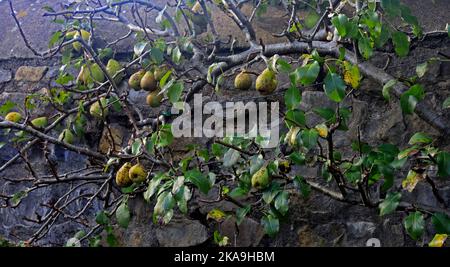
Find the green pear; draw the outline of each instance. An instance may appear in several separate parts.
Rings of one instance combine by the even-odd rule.
[[[32,125],[36,128],[44,128],[48,125],[48,121],[47,117],[40,117],[33,119],[31,122]]]
[[[236,89],[243,90],[249,90],[252,85],[252,78],[250,74],[244,71],[240,72],[235,78],[234,83]]]
[[[116,74],[122,69],[122,68],[121,64],[117,61],[113,59],[110,59],[107,64],[106,69],[108,73],[111,77],[114,77],[114,80],[117,84],[121,82],[123,78],[123,73]],[[118,74],[117,75],[117,76],[114,75]]]
[[[141,164],[136,164],[129,169],[129,177],[133,183],[139,183],[144,182],[147,176],[147,172],[146,172]]]
[[[103,97],[98,101],[94,102],[90,107],[90,115],[98,119],[103,119],[108,115],[107,100]]]
[[[140,84],[141,80],[145,74],[145,70],[139,70],[139,71],[131,75],[129,79],[128,83],[131,88],[135,90],[139,90],[141,89]]]
[[[116,176],[116,184],[120,187],[124,187],[128,186],[132,184],[132,182],[129,176],[129,171],[132,166],[131,163],[127,162],[117,171]]]
[[[270,181],[270,178],[269,173],[267,167],[263,167],[255,173],[253,175],[251,181],[252,186],[257,189],[260,190],[261,190],[265,188],[269,185]]]
[[[80,30],[81,34],[81,38],[86,41],[88,41],[90,37],[91,33],[87,31],[82,29]],[[73,48],[77,51],[80,51],[82,46],[81,43],[77,42],[75,42],[72,44]],[[73,38],[78,38],[80,37],[80,33],[77,31],[76,30],[74,34],[73,31],[72,31],[67,34],[71,35],[73,32]]]
[[[147,104],[154,108],[156,108],[160,106],[164,95],[159,93],[161,92],[158,90],[156,91],[154,91],[148,94],[146,100]]]
[[[153,72],[147,71],[140,81],[140,85],[141,89],[148,91],[154,91],[157,87],[157,82],[154,76]]]
[[[75,138],[72,132],[68,129],[64,129],[60,134],[58,139],[63,142],[66,143],[71,144],[73,143]]]
[[[10,112],[5,116],[5,120],[8,121],[12,122],[17,123],[22,119],[22,115],[20,113],[16,112]]]
[[[276,78],[276,74],[277,73],[267,68],[257,77],[256,82],[256,90],[260,92],[261,94],[266,95],[267,95],[273,92],[277,87],[278,82]]]

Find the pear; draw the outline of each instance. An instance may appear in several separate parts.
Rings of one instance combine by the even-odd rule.
[[[191,10],[192,12],[197,13],[201,13],[203,11],[200,3],[197,1],[193,6]]]
[[[153,72],[147,71],[140,81],[140,86],[143,90],[150,91],[154,91],[157,87],[157,83],[154,76]]]
[[[147,176],[147,172],[146,172],[141,164],[136,164],[129,169],[129,177],[133,183],[139,183],[144,182]]]
[[[317,131],[320,137],[325,138],[328,136],[328,127],[324,124],[318,124],[320,125],[316,125],[315,128]]]
[[[102,97],[99,101],[94,102],[90,107],[90,115],[98,119],[102,119],[106,117],[108,114],[107,101],[106,99]]]
[[[131,75],[129,79],[128,83],[131,88],[135,90],[139,90],[141,89],[140,84],[141,80],[143,77],[145,73],[145,70],[139,70],[139,71]]]
[[[252,78],[250,74],[244,71],[240,72],[235,78],[234,83],[236,89],[243,90],[249,90],[252,85]]]
[[[32,125],[36,128],[44,128],[48,125],[48,121],[47,117],[40,117],[33,119],[31,122]]]
[[[5,120],[8,121],[12,122],[17,123],[22,119],[22,115],[20,113],[16,112],[10,112],[5,116]]]
[[[82,65],[81,68],[76,80],[77,83],[80,84],[85,84],[85,85],[89,83],[90,81],[90,76],[89,71],[87,65]]]
[[[266,95],[267,95],[273,92],[276,88],[278,83],[275,72],[267,68],[257,77],[256,82],[256,90],[260,92],[261,94]]]
[[[88,41],[90,37],[90,32],[82,29],[80,30],[81,34],[81,38],[86,41]],[[80,51],[82,46],[81,43],[77,42],[72,43],[73,47],[76,51]],[[73,36],[73,38],[78,38],[80,37],[80,33],[77,31],[76,31]]]
[[[124,187],[128,186],[132,184],[132,182],[129,176],[129,171],[132,166],[131,163],[127,162],[117,171],[116,176],[116,184],[120,187]]]
[[[58,139],[63,142],[66,143],[71,144],[73,143],[75,138],[72,132],[68,129],[64,129],[60,134]]]
[[[255,173],[253,175],[251,179],[251,183],[253,187],[259,190],[261,190],[265,188],[269,185],[270,181],[269,173],[267,167],[263,167]]]
[[[160,67],[155,68],[154,72],[154,76],[155,80],[159,82],[164,76],[168,71],[170,69],[165,65]]]
[[[154,91],[148,94],[146,100],[147,104],[154,108],[156,108],[160,106],[164,95],[159,93],[161,92],[158,90],[156,91]]]
[[[91,65],[89,71],[90,69],[90,73],[94,81],[101,83],[105,82],[105,76],[102,70],[98,64],[96,63],[95,63]]]
[[[122,69],[122,68],[121,64],[117,61],[113,59],[110,59],[107,64],[106,69],[109,75],[114,78],[115,83],[117,83],[117,84],[121,82],[123,78],[123,73],[116,74]],[[117,75],[115,78],[114,76],[117,74]]]

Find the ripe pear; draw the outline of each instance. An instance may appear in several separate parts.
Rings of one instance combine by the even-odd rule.
[[[140,81],[140,86],[143,90],[150,91],[154,91],[157,87],[157,82],[154,76],[153,72],[147,71]]]
[[[63,142],[66,143],[71,144],[73,143],[75,138],[72,132],[68,129],[64,129],[60,134],[58,139]]]
[[[131,163],[127,162],[117,171],[116,176],[116,184],[120,187],[124,187],[128,186],[132,184],[132,182],[129,176],[129,171],[132,166]]]
[[[133,183],[139,183],[144,182],[147,176],[147,172],[146,172],[141,164],[136,164],[129,169],[129,177]]]
[[[107,101],[106,99],[102,97],[99,101],[94,102],[90,107],[90,115],[98,119],[102,119],[106,117],[108,114]]]
[[[88,41],[90,37],[90,32],[82,29],[80,30],[81,34],[81,38],[86,41]],[[73,47],[76,51],[80,51],[82,46],[81,43],[77,42],[72,43]],[[80,34],[77,30],[73,36],[73,38],[79,38],[80,36]]]
[[[123,78],[123,73],[116,74],[122,69],[122,68],[121,64],[117,61],[113,59],[110,59],[107,64],[106,69],[109,75],[114,78],[115,83],[117,83],[117,84],[121,82]],[[118,74],[117,75],[117,76],[114,75]]]
[[[154,91],[148,94],[146,100],[147,104],[154,108],[156,108],[160,106],[164,95],[159,93],[161,92],[158,90],[156,91]]]
[[[36,128],[44,128],[48,125],[48,121],[47,117],[40,117],[33,119],[31,122],[32,125]]]
[[[155,68],[154,73],[154,77],[156,81],[160,81],[168,71],[170,69],[165,65],[160,67]]]
[[[252,85],[252,78],[250,74],[244,71],[240,72],[235,78],[234,83],[236,89],[243,90],[249,90]]]
[[[5,116],[5,120],[8,121],[12,122],[17,123],[22,119],[22,115],[20,113],[16,112],[10,112]]]
[[[270,181],[269,173],[267,167],[263,167],[255,173],[253,175],[251,179],[251,183],[253,187],[259,190],[261,190],[265,188],[269,185]]]
[[[141,88],[140,86],[141,80],[145,74],[145,70],[139,70],[139,71],[131,75],[129,79],[128,83],[131,88],[135,90],[140,90]]]
[[[256,82],[256,90],[260,92],[261,94],[266,95],[270,94],[271,93],[276,89],[278,82],[276,78],[276,74],[277,73],[267,68],[257,77]]]

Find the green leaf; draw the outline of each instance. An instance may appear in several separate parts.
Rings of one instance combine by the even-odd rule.
[[[247,205],[241,208],[238,208],[236,211],[236,221],[237,225],[240,225],[245,217],[250,211],[251,209],[251,205]]]
[[[444,101],[442,107],[444,109],[450,108],[450,97],[447,97]]]
[[[379,204],[380,214],[380,216],[388,215],[389,214],[396,210],[396,209],[399,204],[401,197],[401,193],[388,193],[387,197],[385,199],[382,203]]]
[[[287,191],[281,191],[283,192],[279,193],[275,199],[274,205],[277,210],[284,216],[287,212],[289,208],[289,195]]]
[[[53,46],[62,36],[62,32],[60,31],[56,31],[55,34],[54,32],[50,38],[49,43],[49,48],[53,47]]]
[[[383,9],[388,15],[392,17],[399,16],[400,14],[400,0],[381,0],[381,6]]]
[[[406,217],[404,221],[404,226],[409,236],[415,240],[419,239],[423,234],[424,230],[425,222],[422,214],[418,211],[415,212]]]
[[[411,145],[418,144],[428,144],[432,142],[433,140],[430,136],[424,133],[418,132],[419,133],[415,133],[411,138],[408,143]]]
[[[419,78],[423,77],[427,71],[428,69],[428,62],[425,62],[416,66],[416,73]]]
[[[16,193],[12,196],[11,200],[10,200],[12,205],[15,206],[19,205],[23,198],[27,197],[28,193],[27,191],[20,191]]]
[[[162,126],[162,127],[159,131],[159,137],[158,144],[157,142],[158,147],[164,147],[169,145],[173,142],[173,138],[174,138],[171,130],[171,126],[170,124],[166,124]]]
[[[224,154],[223,161],[223,166],[226,167],[230,167],[237,163],[241,156],[240,152],[232,148],[231,148]]]
[[[349,21],[348,17],[344,14],[339,14],[338,16],[334,16],[331,21],[333,25],[334,26],[335,26],[339,34],[342,38],[345,38],[347,36],[349,25],[348,27]]]
[[[382,93],[383,97],[388,101],[390,101],[390,91],[393,86],[397,83],[397,80],[395,79],[393,79],[389,81],[383,86]]]
[[[264,190],[262,197],[263,201],[268,204],[272,203],[272,202],[280,191],[281,191],[280,186],[278,183],[272,183],[268,189]]]
[[[261,219],[261,223],[264,229],[265,233],[269,235],[271,237],[275,236],[278,233],[279,229],[279,219],[275,217],[272,215],[266,215]]]
[[[306,119],[304,111],[297,109],[293,109],[295,110],[290,110],[287,112],[286,113],[286,119],[285,121],[288,126],[305,126],[306,124]]]
[[[437,233],[442,234],[449,234],[450,236],[450,217],[447,215],[443,213],[434,213],[431,219],[433,225]]]
[[[195,169],[193,170],[187,171],[185,174],[185,178],[193,183],[202,193],[207,194],[211,188],[210,180],[202,173],[199,170]]]
[[[184,87],[183,83],[179,82],[175,82],[168,90],[167,95],[169,99],[169,101],[173,104],[179,101],[181,95],[183,91]]]
[[[335,111],[333,109],[329,108],[314,108],[313,111],[315,113],[321,117],[328,121],[334,119],[335,117]]]
[[[154,223],[165,224],[169,223],[173,215],[173,209],[175,205],[175,201],[171,192],[165,191],[158,196],[157,202],[154,208],[153,219]]]
[[[296,84],[300,82],[302,85],[307,86],[313,84],[316,80],[320,71],[320,67],[319,63],[315,60],[305,66],[299,67],[291,74],[295,76]]]
[[[145,49],[148,43],[144,41],[143,41],[136,43],[134,46],[134,51],[135,55],[139,57],[140,55],[141,57],[141,55]]]
[[[373,46],[370,41],[369,37],[365,35],[361,35],[358,39],[358,49],[363,58],[367,60],[368,59],[372,56],[373,52]]]
[[[153,177],[148,186],[146,191],[144,193],[144,199],[148,202],[154,194],[155,194],[159,187],[163,176],[164,175],[160,174]]]
[[[152,47],[150,51],[150,55],[152,60],[158,65],[162,63],[164,59],[164,56],[163,51],[156,47]]]
[[[142,143],[140,139],[138,139],[134,141],[131,146],[131,152],[134,156],[135,155],[139,154],[142,146]]]
[[[109,219],[105,212],[106,211],[99,211],[101,212],[97,213],[96,218],[96,220],[95,218],[97,224],[101,225],[105,225],[109,224]]]
[[[249,191],[245,188],[238,186],[240,187],[237,187],[231,191],[228,195],[233,198],[235,198],[247,195]]]
[[[130,214],[129,208],[127,202],[123,202],[118,208],[116,211],[116,218],[119,225],[124,228],[127,228],[129,224],[131,215]]]
[[[299,89],[296,88],[296,87],[292,87],[288,89],[285,94],[285,103],[287,108],[290,109],[294,109],[298,107],[300,103],[301,99],[301,95]]]
[[[443,151],[442,151],[438,153],[436,159],[438,166],[438,174],[442,177],[450,177],[450,153]]]
[[[303,177],[301,176],[295,176],[294,179],[294,185],[299,189],[302,194],[303,197],[305,198],[309,197],[309,196],[311,192],[311,187],[305,182]]]
[[[318,137],[318,133],[316,129],[304,129],[301,134],[302,145],[309,149],[314,148],[317,144]]]
[[[305,163],[305,159],[306,159],[304,154],[298,153],[300,152],[295,151],[289,155],[290,160],[295,164],[298,165],[304,165]]]
[[[180,50],[178,46],[174,48],[172,52],[172,59],[176,64],[180,63],[182,55]]]
[[[400,98],[400,102],[402,110],[405,114],[413,114],[416,106],[419,101],[423,99],[424,95],[424,91],[421,85],[417,84],[413,86],[409,89],[409,90],[402,94]]]
[[[394,46],[396,54],[400,57],[405,57],[409,52],[409,48],[410,44],[409,37],[404,33],[399,31],[392,33],[392,39]]]
[[[325,76],[324,84],[324,88],[325,92],[330,99],[336,102],[340,102],[344,99],[346,86],[344,82],[338,74],[330,72],[329,71],[326,77]]]
[[[15,103],[9,100],[8,100],[1,106],[0,107],[0,115],[4,116],[13,109],[16,105]]]
[[[264,160],[262,155],[260,154],[256,155],[255,155],[250,158],[250,171],[249,169],[250,175],[252,175],[258,171],[264,164]]]

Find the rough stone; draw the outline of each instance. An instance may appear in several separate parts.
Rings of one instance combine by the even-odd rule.
[[[114,123],[109,125],[109,129],[106,127],[104,127],[102,135],[99,144],[98,150],[103,153],[107,153],[110,149],[112,150],[119,151],[121,148],[125,136],[125,132],[126,132],[125,128],[119,125],[119,124]]]
[[[260,242],[264,235],[264,231],[262,227],[259,223],[252,219],[246,217],[236,229],[236,221],[234,217],[230,217],[221,223],[219,228],[220,233],[224,236],[227,236],[229,239],[229,244],[233,246],[241,247],[245,247],[258,246]]]
[[[205,242],[208,238],[206,227],[198,221],[194,220],[183,219],[179,220],[173,219],[169,224],[156,229],[156,236],[160,246],[165,247],[185,247],[199,245]]]
[[[306,225],[302,227],[297,231],[298,237],[298,245],[301,247],[315,247],[324,246],[326,240],[319,236],[307,225]]]
[[[45,74],[48,68],[49,67],[43,66],[38,67],[26,66],[22,66],[17,69],[17,70],[15,74],[15,80],[17,81],[21,81],[36,82],[40,81]]]
[[[8,70],[0,69],[0,84],[5,83],[10,81],[12,77],[11,72]]]

